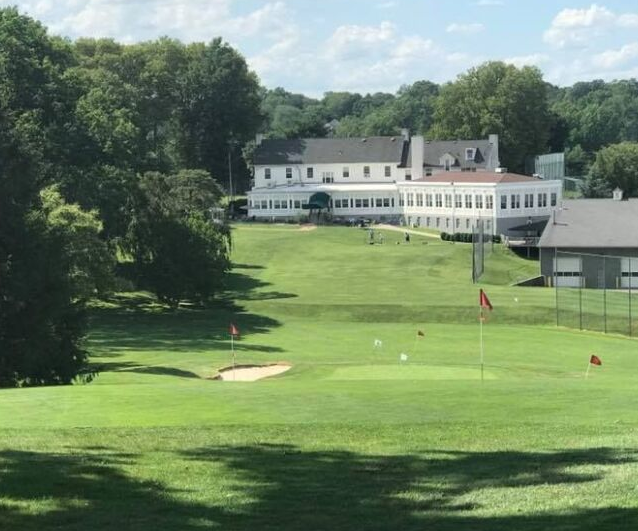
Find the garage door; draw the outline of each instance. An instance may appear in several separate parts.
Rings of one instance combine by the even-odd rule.
[[[628,289],[638,289],[638,258],[621,258],[621,288]]]
[[[558,287],[581,287],[582,272],[580,257],[559,257],[554,259],[554,269],[556,273],[556,283]]]

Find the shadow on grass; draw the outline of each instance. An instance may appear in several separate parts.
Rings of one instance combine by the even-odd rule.
[[[89,346],[92,358],[109,357],[117,357],[127,350],[140,351],[160,350],[176,352],[196,352],[218,350],[228,350],[230,337],[228,330],[231,321],[239,328],[242,337],[266,334],[272,329],[281,326],[280,322],[269,317],[251,312],[231,301],[220,301],[218,307],[205,309],[182,308],[172,311],[162,307],[158,308],[156,303],[147,303],[148,297],[140,293],[139,297],[117,297],[111,305],[92,309],[91,314],[91,331],[89,335]],[[283,352],[280,348],[256,344],[244,344],[240,338],[235,347],[237,351],[258,352]]]
[[[103,363],[93,363],[90,367],[101,373],[106,372],[126,372],[142,374],[179,377],[183,378],[202,379],[199,375],[193,372],[172,367],[160,366],[145,366],[132,362],[107,362]]]
[[[234,271],[228,274],[227,283],[227,290],[224,297],[244,301],[261,301],[296,298],[297,294],[278,292],[258,291],[272,284],[263,281],[253,276],[240,273]],[[242,269],[248,269],[249,266],[244,265]],[[251,269],[255,269],[260,266],[252,266]]]
[[[135,457],[102,449],[93,453],[84,448],[73,455],[0,451],[0,529],[40,530],[131,529],[142,531],[219,529],[230,530],[429,530],[442,531],[468,529],[477,531],[522,530],[634,530],[638,524],[638,509],[609,506],[596,509],[574,508],[568,499],[559,512],[539,512],[529,500],[544,488],[546,496],[572,484],[595,484],[613,467],[635,462],[632,454],[603,448],[542,453],[524,452],[427,452],[421,455],[372,456],[343,451],[304,451],[289,445],[261,445],[257,446],[205,448],[172,456],[160,472],[172,484],[134,479],[129,467],[136,464]],[[491,489],[520,488],[521,507],[511,503],[504,507]],[[575,467],[594,467],[595,472],[582,472]]]

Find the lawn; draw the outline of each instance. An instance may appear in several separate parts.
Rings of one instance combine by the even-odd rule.
[[[234,230],[234,267],[226,295],[214,309],[168,311],[144,293],[123,294],[93,308],[88,346],[100,375],[90,385],[0,391],[0,529],[271,530],[427,529],[432,530],[636,529],[638,522],[638,396],[638,354],[635,339],[557,328],[552,289],[511,287],[512,282],[537,275],[538,265],[496,248],[482,285],[496,307],[485,325],[486,381],[480,382],[476,286],[470,285],[470,247],[415,235],[407,246],[399,233],[386,232],[384,246],[365,245],[365,232],[355,228],[324,228],[304,232],[293,226],[245,225]],[[242,331],[236,353],[239,363],[290,362],[292,370],[278,377],[251,384],[213,381],[216,370],[230,364],[228,326],[232,320]],[[598,354],[605,364],[584,377],[590,353]],[[408,354],[407,364],[399,361],[400,353]]]

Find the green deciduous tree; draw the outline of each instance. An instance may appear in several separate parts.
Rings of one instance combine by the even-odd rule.
[[[49,231],[56,235],[56,240],[63,242],[62,250],[69,266],[69,277],[73,291],[72,296],[75,301],[82,300],[88,300],[97,296],[103,296],[109,293],[113,287],[113,272],[115,268],[115,258],[105,241],[101,238],[102,224],[97,211],[84,211],[76,204],[67,204],[55,185],[43,190],[40,194],[42,205],[42,211],[45,216]]]
[[[63,70],[73,62],[67,44],[49,38],[41,25],[11,9],[0,9],[0,386],[51,384],[69,383],[86,369],[86,354],[80,344],[84,333],[85,315],[82,303],[76,299],[78,291],[73,272],[73,261],[67,253],[67,232],[51,225],[41,207],[40,190],[43,184],[58,175],[55,158],[60,152],[67,115]]]
[[[264,118],[260,110],[261,101],[258,80],[254,73],[250,72],[244,58],[220,39],[215,39],[209,44],[191,44],[186,49],[187,67],[179,83],[179,100],[175,112],[177,128],[175,138],[180,168],[193,168],[204,169],[214,176],[227,175],[227,159],[230,141],[246,142],[252,139],[262,124]]]
[[[525,157],[546,152],[551,122],[549,112],[547,88],[538,69],[531,67],[518,68],[499,62],[489,62],[462,75],[456,81],[443,86],[435,106],[435,118],[431,134],[433,138],[442,139],[471,138],[486,138],[489,133],[500,134],[501,163],[514,171],[524,171]]]
[[[140,283],[152,291],[163,301],[176,308],[180,301],[187,299],[202,303],[210,301],[222,288],[224,276],[230,267],[229,253],[230,235],[228,226],[212,221],[210,209],[218,204],[220,190],[208,174],[199,170],[190,170],[168,176],[155,172],[145,174],[140,181],[140,191],[136,215],[131,225],[128,239],[130,248],[135,260]]]
[[[618,187],[623,191],[626,197],[638,197],[638,143],[624,142],[604,148],[597,153],[595,161],[592,166],[586,182],[584,192],[588,197],[610,197],[613,190]]]

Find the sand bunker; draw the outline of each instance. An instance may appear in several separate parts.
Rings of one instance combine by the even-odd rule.
[[[307,232],[316,230],[318,226],[314,225],[310,224],[311,225],[302,225],[299,229],[299,231],[303,232]]]
[[[291,365],[282,363],[264,366],[238,366],[234,369],[230,367],[219,370],[219,379],[225,381],[252,382],[281,374],[286,372],[291,369]]]

